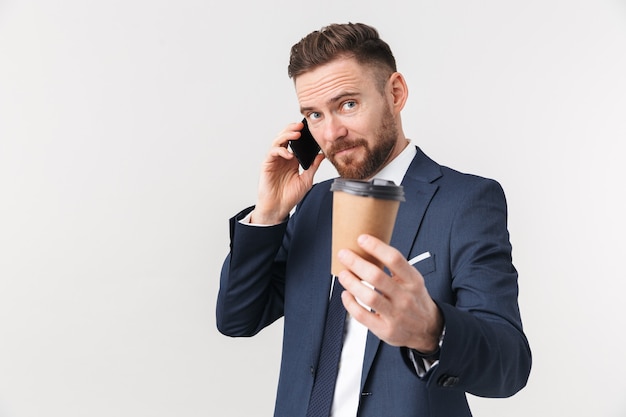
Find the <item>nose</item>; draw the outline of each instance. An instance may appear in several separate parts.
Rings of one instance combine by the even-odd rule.
[[[331,116],[326,116],[323,121],[320,127],[321,135],[321,139],[325,142],[331,143],[343,138],[347,136],[348,132],[348,129],[339,117]]]

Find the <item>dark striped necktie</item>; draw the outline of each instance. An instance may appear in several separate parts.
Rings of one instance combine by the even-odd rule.
[[[322,344],[313,387],[307,413],[307,417],[328,417],[330,413],[335,387],[342,347],[345,326],[346,312],[340,297],[343,288],[335,276],[334,281],[333,289],[328,308]]]

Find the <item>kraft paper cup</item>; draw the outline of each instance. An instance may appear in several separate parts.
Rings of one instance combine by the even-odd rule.
[[[350,249],[365,259],[381,267],[383,265],[360,249],[357,243],[358,236],[362,234],[370,234],[389,244],[391,238],[400,202],[405,200],[403,188],[391,181],[376,179],[369,181],[352,180],[340,178],[334,180],[331,189],[333,193],[332,244],[331,274],[336,275],[346,267],[338,259],[337,255],[340,249]]]

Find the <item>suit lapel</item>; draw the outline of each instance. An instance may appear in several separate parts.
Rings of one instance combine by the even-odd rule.
[[[441,168],[431,160],[418,148],[417,153],[408,170],[402,182],[405,194],[405,201],[401,203],[399,209],[390,244],[397,249],[408,259],[416,238],[426,210],[438,187],[430,182],[441,176]],[[363,390],[368,375],[380,344],[380,339],[368,331],[361,382],[361,390]]]
[[[427,183],[420,182],[412,178],[405,178],[402,184],[404,188],[406,201],[402,202],[399,209],[390,244],[401,252],[407,259],[414,244],[418,231],[427,208],[438,186]]]

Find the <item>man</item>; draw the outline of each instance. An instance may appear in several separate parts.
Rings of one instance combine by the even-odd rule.
[[[332,194],[329,181],[313,185],[314,174],[325,157],[334,165],[341,177],[364,180],[380,178],[403,184],[406,201],[401,203],[390,246],[369,235],[359,236],[359,246],[386,266],[381,269],[347,249],[339,253],[345,268],[337,277],[344,290],[340,298],[348,313],[337,381],[334,386],[331,415],[387,417],[414,416],[471,416],[465,393],[488,397],[508,397],[525,387],[531,367],[531,352],[522,328],[517,299],[517,273],[512,263],[505,197],[500,185],[495,181],[461,173],[435,163],[405,137],[400,116],[409,92],[404,78],[397,70],[392,52],[373,27],[362,24],[336,24],[311,33],[292,47],[289,67],[302,113],[322,151],[308,170],[300,170],[297,160],[288,148],[288,140],[298,140],[303,123],[290,123],[276,138],[262,166],[257,203],[231,219],[231,251],[224,262],[217,304],[217,328],[229,336],[252,336],[276,320],[284,316],[283,354],[274,416],[295,417],[307,415],[316,376],[332,279],[330,272],[330,242]]]

